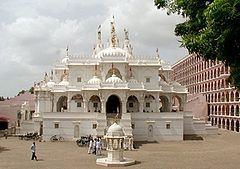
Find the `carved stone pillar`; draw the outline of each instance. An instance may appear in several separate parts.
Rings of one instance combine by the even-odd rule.
[[[85,100],[83,100],[83,106],[84,112],[88,112],[87,107],[88,109],[87,103],[89,103]]]
[[[126,101],[124,101],[126,100],[122,101],[122,113],[126,113],[127,112],[126,109]]]
[[[139,110],[142,114],[143,110],[144,105],[142,104],[144,104],[144,100],[142,99],[140,100],[139,101]]]
[[[101,113],[106,113],[106,107],[105,104],[106,106],[106,101],[102,99],[101,102]]]

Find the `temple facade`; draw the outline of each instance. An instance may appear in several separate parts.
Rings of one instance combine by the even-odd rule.
[[[171,80],[172,69],[170,65],[160,59],[158,52],[153,56],[138,57],[133,54],[133,48],[129,40],[128,30],[124,30],[125,35],[122,47],[120,47],[120,43],[116,33],[114,21],[110,22],[111,30],[109,44],[104,46],[102,42],[102,34],[100,25],[97,34],[97,44],[94,48],[91,56],[76,56],[69,54],[68,47],[66,50],[66,55],[60,62],[56,64],[50,74],[45,74],[44,79],[40,82],[35,84],[36,108],[33,119],[34,123],[34,130],[42,134],[44,140],[48,141],[52,135],[60,135],[66,140],[73,140],[85,135],[101,136],[105,135],[108,128],[113,122],[117,121],[122,127],[126,136],[134,137],[134,141],[183,140],[183,134],[208,134],[211,129],[204,122],[194,119],[192,113],[184,111],[187,97],[187,89],[178,83]]]

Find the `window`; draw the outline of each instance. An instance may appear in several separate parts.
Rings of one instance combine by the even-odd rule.
[[[81,77],[77,77],[77,82],[81,82]]]
[[[97,108],[98,107],[98,103],[94,102],[96,103],[93,103],[93,107]]]
[[[150,78],[148,76],[146,79],[146,83],[150,83]]]
[[[129,107],[133,107],[133,103],[129,103]]]
[[[59,128],[59,123],[54,123],[54,128],[56,128],[54,129]]]
[[[81,102],[77,102],[77,107],[81,107]]]
[[[132,130],[133,129],[135,128],[135,124],[133,122],[131,125]]]
[[[146,107],[150,107],[150,103],[148,101],[146,104]]]
[[[92,126],[93,129],[96,129],[97,128],[97,124],[95,122]]]
[[[166,129],[170,129],[171,128],[170,123],[166,123]]]

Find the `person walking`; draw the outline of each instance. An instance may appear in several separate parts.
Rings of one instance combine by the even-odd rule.
[[[101,144],[101,138],[98,138],[96,144],[96,155],[101,155],[101,154],[102,144],[101,146],[102,142]]]
[[[34,158],[37,162],[38,160],[36,154],[36,146],[34,141],[31,147],[31,149],[32,155],[31,160],[34,160]]]
[[[93,139],[91,137],[90,139],[88,151],[88,154],[91,154],[93,151]]]
[[[96,155],[96,150],[97,138],[95,138],[93,142],[93,152],[92,153]]]
[[[5,139],[7,139],[8,135],[8,131],[9,130],[5,129],[4,134]]]

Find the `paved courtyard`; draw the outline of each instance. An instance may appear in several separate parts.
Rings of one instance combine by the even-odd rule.
[[[204,137],[203,140],[197,140],[177,141],[154,143],[139,143],[136,150],[132,151],[125,151],[125,156],[135,159],[138,163],[136,165],[125,167],[128,169],[200,169],[237,169],[240,165],[240,133],[234,133],[227,131],[220,130],[218,135]],[[60,142],[56,143],[46,142],[37,142],[37,155],[40,160],[38,161],[30,161],[31,153],[30,148],[32,141],[17,140],[18,138],[11,137],[7,139],[0,138],[0,169],[84,169],[107,168],[105,167],[96,165],[96,156],[87,154],[87,148],[81,148],[76,145],[75,142]],[[106,156],[106,150],[102,153]]]

